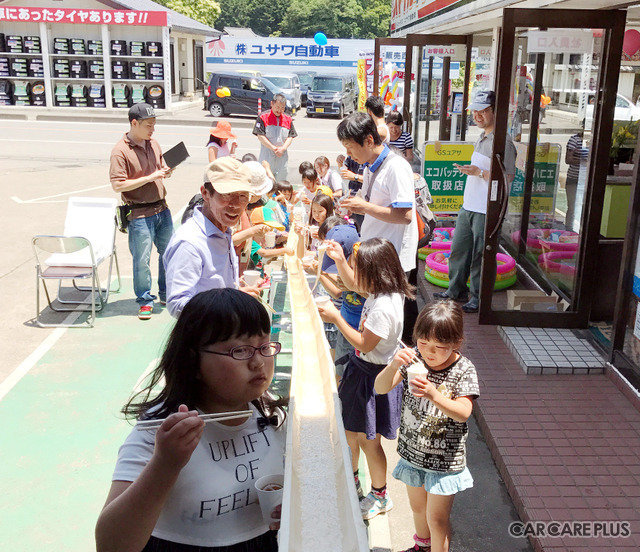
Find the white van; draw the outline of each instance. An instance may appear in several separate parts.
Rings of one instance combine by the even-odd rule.
[[[294,109],[298,110],[301,106],[301,90],[299,77],[295,74],[285,74],[277,75],[265,74],[261,76],[270,81],[284,92],[286,96],[291,98]]]
[[[640,120],[640,107],[636,106],[631,100],[621,94],[617,94],[616,99],[614,117],[614,121],[635,121]],[[585,112],[585,130],[591,130],[593,124],[594,106],[593,102],[595,98],[595,92],[589,90],[588,95],[588,101]]]

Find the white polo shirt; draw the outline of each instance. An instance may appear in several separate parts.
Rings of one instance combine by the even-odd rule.
[[[385,222],[370,215],[365,215],[360,232],[362,241],[375,237],[387,238],[393,245],[398,253],[404,272],[407,272],[415,268],[418,239],[418,231],[415,206],[415,197],[413,173],[410,165],[405,159],[390,151],[386,148],[374,163],[366,167],[363,174],[363,184],[360,193],[365,199],[369,196],[368,202],[383,207],[412,208],[411,224],[398,224]],[[385,155],[385,150],[387,154],[383,160],[379,159]]]

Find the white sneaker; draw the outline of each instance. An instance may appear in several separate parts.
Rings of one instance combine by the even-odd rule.
[[[373,518],[379,514],[389,512],[393,507],[393,503],[388,493],[386,493],[384,498],[382,499],[376,497],[373,492],[370,492],[360,503],[361,512],[364,520],[368,520]]]

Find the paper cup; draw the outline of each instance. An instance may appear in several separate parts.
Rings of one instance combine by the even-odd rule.
[[[416,376],[426,377],[428,372],[426,368],[421,364],[414,363],[407,367],[407,374],[409,385],[409,389],[413,394],[413,389],[412,382]]]
[[[265,234],[265,246],[268,248],[274,248],[276,244],[276,234],[274,231],[270,231]]]
[[[246,283],[248,286],[252,286],[256,284],[260,278],[260,272],[255,270],[245,270],[243,274],[243,278]]]
[[[331,297],[324,295],[326,296],[319,296],[314,298],[314,302],[318,305],[320,306],[324,306],[325,305],[331,301]]]
[[[255,482],[255,486],[264,522],[268,525],[276,521],[271,518],[271,513],[276,506],[282,503],[283,495],[284,475],[280,474],[267,475],[260,478]]]

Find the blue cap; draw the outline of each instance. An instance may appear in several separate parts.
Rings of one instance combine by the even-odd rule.
[[[480,111],[485,109],[488,107],[495,107],[495,92],[490,90],[482,90],[478,91],[473,102],[469,105],[468,105],[467,109],[473,111]]]
[[[351,256],[353,249],[353,244],[360,241],[360,237],[356,229],[352,226],[343,224],[334,227],[327,232],[326,240],[333,240],[340,244],[347,259]],[[334,260],[327,255],[323,257],[322,271],[331,274],[337,274],[337,268]]]

